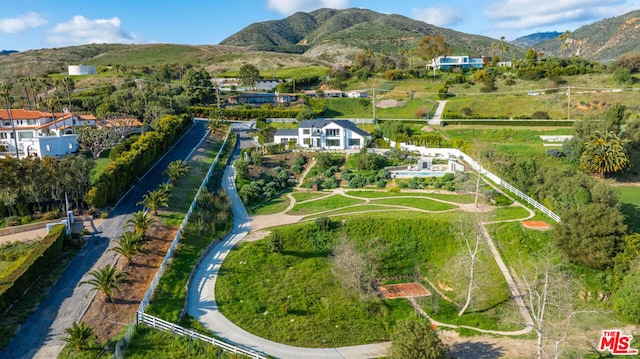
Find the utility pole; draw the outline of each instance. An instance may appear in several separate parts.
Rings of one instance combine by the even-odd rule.
[[[373,115],[373,119],[375,122],[376,118],[376,111],[375,94],[375,88],[373,88],[372,91],[372,97]]]
[[[567,120],[570,120],[571,108],[571,88],[572,87],[568,86],[567,91],[568,101],[567,116]]]

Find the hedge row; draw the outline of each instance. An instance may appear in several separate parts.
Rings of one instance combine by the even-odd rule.
[[[512,120],[508,119],[476,119],[470,120],[448,119],[441,122],[442,126],[451,125],[486,125],[509,126],[556,126],[569,127],[573,126],[574,120],[537,120],[515,119]]]
[[[27,258],[16,270],[11,273],[0,282],[0,313],[5,310],[23,295],[26,290],[32,285],[41,274],[50,269],[59,258],[63,250],[63,246],[66,234],[66,229],[65,225],[61,224],[52,227],[50,232],[30,254]]]
[[[194,106],[190,106],[188,110],[194,117],[209,118],[224,118],[228,120],[237,120],[257,118],[295,118],[300,110],[269,109],[257,108],[248,109],[244,108],[232,109],[221,109],[212,107]]]
[[[158,120],[154,127],[154,131],[150,131],[140,136],[131,146],[130,150],[123,152],[115,159],[107,165],[94,185],[85,196],[85,201],[95,207],[103,207],[110,203],[116,202],[126,190],[158,160],[176,141],[192,123],[190,116],[185,115],[179,116],[166,116]]]

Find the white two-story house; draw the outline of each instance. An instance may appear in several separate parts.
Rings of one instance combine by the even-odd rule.
[[[67,111],[60,113],[52,113],[34,110],[16,109],[0,109],[0,155],[11,156],[16,156],[16,141],[18,157],[22,158],[30,156],[36,156],[42,158],[46,156],[60,156],[78,151],[78,144],[77,135],[72,132],[74,127],[86,125],[93,127],[96,123],[96,118],[92,115],[81,115],[73,114]]]
[[[336,150],[359,149],[365,146],[371,139],[371,135],[359,128],[353,123],[347,120],[329,120],[319,119],[317,120],[303,120],[297,129],[290,130],[288,129],[277,131],[274,135],[274,142],[279,143],[285,143],[294,142],[300,147]]]

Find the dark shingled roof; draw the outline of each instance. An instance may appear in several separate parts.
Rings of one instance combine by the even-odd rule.
[[[298,136],[298,130],[296,129],[280,129],[275,132],[274,136]]]

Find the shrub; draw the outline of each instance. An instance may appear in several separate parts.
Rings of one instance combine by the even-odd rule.
[[[532,119],[548,119],[550,118],[549,114],[545,111],[537,111],[532,114]]]

